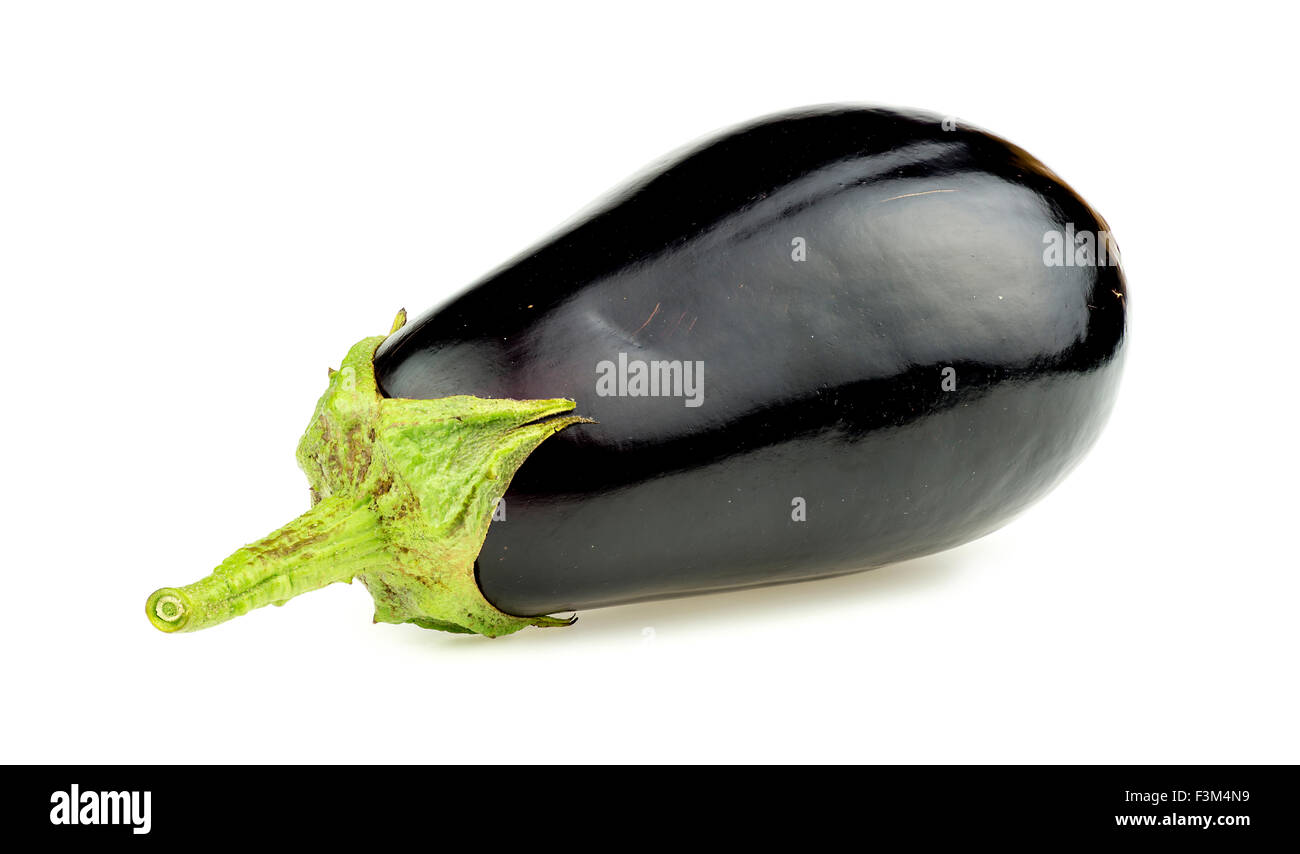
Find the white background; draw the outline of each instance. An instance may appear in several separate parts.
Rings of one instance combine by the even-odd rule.
[[[1297,762],[1296,357],[1296,123],[1294,27],[1237,2],[1220,18],[1189,4],[855,4],[611,4],[576,7],[366,3],[50,3],[6,4],[0,16],[0,288],[3,300],[3,585],[0,589],[0,758],[7,762],[452,761]],[[1060,173],[1107,218],[1122,246],[1131,290],[1132,345],[1118,409],[1094,452],[1055,493],[998,533],[944,554],[841,580],[587,612],[575,628],[487,640],[370,624],[370,600],[360,585],[334,587],[198,634],[166,637],[147,623],[142,604],[153,588],[197,580],[230,552],[306,509],[306,485],[292,454],[331,366],[357,338],[384,332],[398,306],[419,312],[508,258],[646,163],[713,129],[778,109],[834,100],[919,107],[971,121],[1023,145]]]

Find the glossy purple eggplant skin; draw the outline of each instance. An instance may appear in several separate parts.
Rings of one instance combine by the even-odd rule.
[[[707,139],[641,176],[571,224],[392,336],[375,357],[380,387],[388,396],[428,398],[457,394],[515,398],[572,397],[579,413],[599,421],[565,430],[543,444],[523,466],[506,494],[505,519],[492,523],[478,565],[480,588],[502,611],[530,615],[837,575],[948,549],[993,531],[1055,486],[1093,444],[1113,405],[1126,339],[1126,289],[1120,266],[1072,251],[1069,266],[1049,264],[1050,233],[1105,240],[1105,222],[1050,170],[1020,148],[977,129],[916,111],[821,106],[761,119]],[[597,392],[598,364],[632,359],[703,362],[702,404],[688,407],[683,396],[603,396]],[[526,191],[522,179],[489,192]]]

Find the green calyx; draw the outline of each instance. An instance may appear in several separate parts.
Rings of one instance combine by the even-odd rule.
[[[519,401],[458,396],[429,400],[383,398],[378,390],[372,359],[384,335],[357,342],[334,372],[297,450],[298,461],[311,483],[313,507],[279,530],[234,552],[204,579],[184,587],[160,589],[150,596],[145,607],[151,623],[164,632],[194,631],[331,584],[360,578],[375,600],[375,622],[412,623],[426,628],[496,637],[530,626],[561,626],[572,622],[550,617],[519,617],[499,611],[481,594],[473,570],[495,508],[521,464],[549,436],[586,418],[567,414],[575,403],[565,399]],[[405,324],[405,312],[400,312],[392,331]]]

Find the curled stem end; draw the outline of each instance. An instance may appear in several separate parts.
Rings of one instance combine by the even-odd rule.
[[[161,631],[169,633],[182,631],[188,623],[193,609],[182,591],[174,588],[161,588],[149,596],[146,605],[146,613],[151,623]]]

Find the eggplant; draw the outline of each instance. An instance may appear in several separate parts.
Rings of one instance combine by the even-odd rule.
[[[236,553],[198,588],[164,588],[148,600],[149,618],[163,630],[193,629],[330,582],[361,577],[377,600],[376,620],[495,635],[530,625],[561,625],[550,613],[852,573],[954,547],[995,530],[1053,488],[1092,446],[1113,407],[1125,352],[1127,289],[1116,243],[1104,220],[1054,173],[1022,149],[975,127],[922,112],[830,105],[769,116],[715,135],[665,160],[437,309],[356,346],[344,363],[359,403],[340,403],[343,387],[336,373],[298,452],[317,499],[306,519]],[[483,439],[485,449],[471,460],[438,458]],[[394,479],[404,485],[401,514],[391,508]]]

